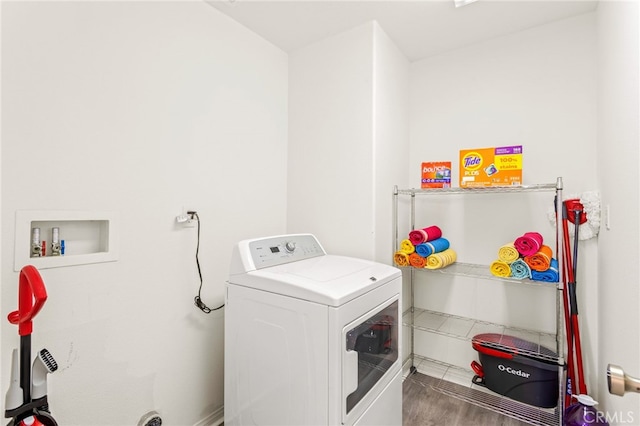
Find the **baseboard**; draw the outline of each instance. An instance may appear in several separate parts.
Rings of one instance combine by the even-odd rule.
[[[223,424],[224,420],[224,407],[220,407],[220,408],[210,414],[193,425],[194,426],[218,426]]]

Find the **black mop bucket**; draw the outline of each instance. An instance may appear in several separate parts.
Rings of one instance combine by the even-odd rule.
[[[476,374],[473,379],[473,383],[483,386],[499,394],[524,403],[544,408],[554,408],[558,403],[559,390],[557,354],[547,348],[513,336],[491,333],[475,335],[472,340],[472,346],[479,354],[480,365],[474,362],[472,366]]]

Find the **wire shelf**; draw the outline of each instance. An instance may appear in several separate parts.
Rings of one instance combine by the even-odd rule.
[[[518,337],[532,343],[532,347],[526,348],[521,347],[516,350],[518,354],[563,366],[564,361],[562,357],[553,354],[549,347],[555,346],[556,335],[539,331],[507,326],[465,317],[458,316],[445,313],[416,308],[410,308],[403,313],[403,325],[422,331],[471,342],[476,334],[474,330],[481,330],[492,329],[498,334]],[[513,347],[494,342],[489,343],[482,341],[481,343],[492,348],[513,353]]]
[[[400,269],[413,269],[416,271],[428,273],[434,273],[484,279],[521,284],[556,288],[559,283],[555,282],[536,281],[529,279],[518,279],[507,277],[498,277],[492,274],[488,265],[472,264],[470,263],[456,262],[446,267],[437,269],[417,268],[406,266],[400,267]]]
[[[499,193],[518,193],[529,192],[550,191],[554,191],[558,188],[556,183],[549,183],[547,184],[521,185],[517,186],[503,186],[489,187],[467,188],[454,187],[446,188],[433,188],[421,189],[417,188],[403,189],[396,189],[396,194],[419,195],[434,195],[438,194],[442,195],[453,194],[476,194]]]
[[[542,408],[520,402],[498,394],[486,388],[471,383],[471,379],[474,374],[471,370],[464,369],[456,366],[413,354],[414,359],[421,361],[421,366],[417,368],[418,375],[412,374],[407,375],[405,380],[412,380],[424,386],[428,386],[433,390],[507,416],[533,425],[544,426],[559,426],[561,417],[558,408]],[[445,379],[452,376],[468,377],[468,384],[464,385]],[[421,367],[426,365],[436,366],[427,373]],[[431,375],[436,370],[445,372],[440,376]]]

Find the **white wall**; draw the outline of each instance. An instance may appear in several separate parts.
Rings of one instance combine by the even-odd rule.
[[[566,188],[579,192],[593,188],[597,181],[595,171],[595,126],[596,108],[594,15],[587,14],[530,29],[415,62],[411,69],[411,178],[414,186],[420,183],[420,161],[453,160],[453,174],[457,185],[458,171],[457,162],[459,149],[515,145],[524,145],[524,184],[554,182],[557,176],[563,176]]]
[[[394,185],[405,188],[409,183],[409,171],[406,166],[409,161],[409,74],[410,64],[394,43],[376,23],[374,27],[374,117],[373,122],[374,134],[373,149],[374,157],[373,161],[374,203],[373,207],[375,242],[375,251],[373,260],[388,264],[392,258],[394,247],[392,242],[395,237],[392,233],[392,195]]]
[[[454,185],[458,183],[459,149],[515,145],[523,145],[523,179],[525,184],[554,183],[559,175],[564,178],[564,197],[598,189],[596,142],[597,122],[596,36],[594,13],[551,23],[472,45],[413,63],[411,69],[410,167],[411,187],[420,185],[420,165],[422,161],[452,161]],[[452,198],[424,201],[422,215],[416,218],[416,226],[440,225],[462,262],[488,264],[495,259],[500,246],[531,230],[541,232],[552,247],[554,232],[547,218],[553,204],[553,195],[533,194],[507,202],[499,196],[470,199]],[[541,292],[483,280],[442,278],[440,285],[416,285],[416,298],[420,307],[439,310],[446,308],[455,314],[546,331],[554,330],[555,292]],[[593,381],[593,367],[597,360],[597,288],[596,239],[581,242],[578,273],[582,336],[589,377]]]
[[[601,377],[598,400],[600,409],[605,410],[611,419],[611,424],[637,424],[640,420],[640,400],[637,394],[628,394],[623,398],[608,394],[605,378],[607,363],[620,365],[628,375],[640,377],[640,296],[638,283],[640,247],[638,207],[640,202],[638,191],[639,174],[640,108],[640,9],[637,1],[602,1],[597,8],[599,92],[598,103],[598,135],[597,156],[603,205],[610,207],[610,230],[602,230],[599,240],[598,261],[598,299],[601,312],[600,321],[599,360],[596,373]]]
[[[207,305],[214,308],[223,302],[232,244],[241,239],[286,231],[287,55],[202,2],[2,2],[2,319],[17,306],[17,273],[13,272],[14,219],[16,210],[104,210],[118,212],[120,225],[119,258],[118,262],[41,270],[50,297],[34,324],[33,351],[48,347],[61,368],[50,378],[50,404],[57,421],[65,425],[134,425],[147,410],[158,410],[168,425],[192,425],[214,414],[223,405],[223,309],[206,316],[192,304],[199,285],[195,262],[196,230],[177,227],[174,219],[185,208],[197,210],[202,221],[200,255],[204,282],[202,296]],[[2,320],[1,371],[8,372],[11,349],[19,345],[16,327]],[[10,379],[4,373],[1,382],[3,400]]]
[[[288,232],[314,232],[328,252],[389,262],[391,255],[391,197],[393,184],[406,181],[405,162],[407,158],[407,78],[408,62],[374,21],[293,52],[290,56],[289,79],[289,119]]]
[[[289,232],[311,232],[317,236],[328,252],[372,258],[375,249],[372,244],[373,218],[373,153],[371,147],[373,135],[372,121],[373,117],[373,51],[372,24],[365,24],[354,29],[314,44],[291,54],[289,60],[289,136],[287,226]]]

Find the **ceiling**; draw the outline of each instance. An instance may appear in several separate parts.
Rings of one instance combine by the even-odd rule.
[[[317,0],[313,1],[303,0],[204,0],[209,4],[288,53],[305,46],[375,19],[411,62],[450,50],[572,16],[594,11],[598,1],[582,0],[482,0],[457,8],[452,0],[377,0],[369,1]]]

